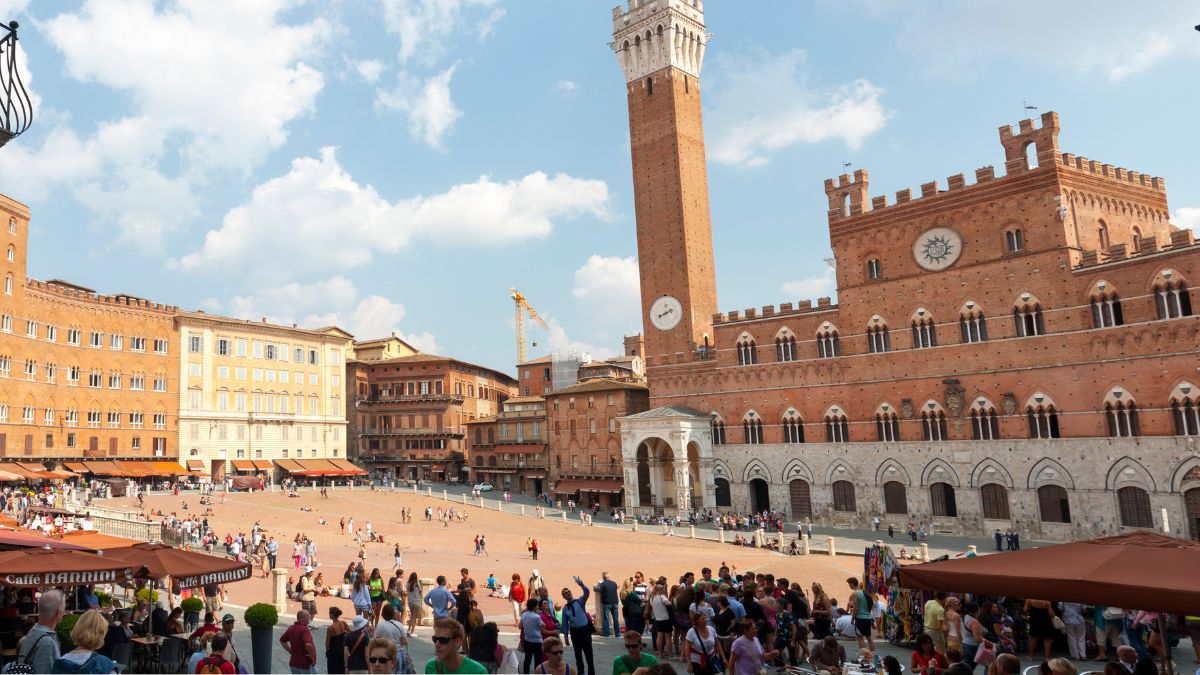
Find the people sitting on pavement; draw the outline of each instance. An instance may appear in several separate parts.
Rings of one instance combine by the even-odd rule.
[[[837,638],[833,636],[827,636],[811,650],[810,662],[817,671],[834,675],[840,675],[842,667],[846,660],[846,653],[844,647],[838,643]]]

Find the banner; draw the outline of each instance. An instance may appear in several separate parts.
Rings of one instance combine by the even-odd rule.
[[[251,578],[253,571],[252,565],[248,564],[233,570],[180,577],[178,581],[181,588],[198,588],[208,584],[221,584],[241,581]]]
[[[122,570],[104,570],[83,572],[75,571],[16,574],[6,574],[0,577],[3,586],[18,587],[37,587],[70,586],[93,584],[123,583],[132,581],[135,575],[133,569],[127,568]]]

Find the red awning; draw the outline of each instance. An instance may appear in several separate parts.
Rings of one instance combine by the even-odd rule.
[[[595,492],[618,493],[623,489],[623,482],[619,479],[614,478],[610,479],[565,479],[558,481],[555,490],[556,494],[572,494],[576,492]]]
[[[273,465],[270,460],[254,459],[255,460],[250,460],[253,464],[256,470],[263,471],[270,471],[273,469]]]

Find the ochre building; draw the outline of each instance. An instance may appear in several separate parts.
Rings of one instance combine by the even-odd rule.
[[[1200,276],[1200,252],[1190,231],[1171,226],[1164,179],[1062,151],[1058,145],[1059,117],[1053,112],[999,130],[1003,167],[985,167],[889,195],[871,195],[866,170],[826,181],[829,233],[836,263],[837,305],[825,298],[717,312],[698,77],[708,37],[699,0],[636,1],[614,10],[614,48],[627,80],[650,410],[620,422],[627,509],[668,512],[698,508],[777,511],[827,524],[867,526],[876,514],[887,523],[925,522],[935,530],[979,535],[1013,526],[1028,538],[1062,540],[1146,527],[1200,539],[1200,460],[1194,443],[1200,430],[1200,327],[1190,290]]]

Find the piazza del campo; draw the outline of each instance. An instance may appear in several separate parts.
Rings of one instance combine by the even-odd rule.
[[[72,245],[52,234],[68,193],[86,207],[99,191],[125,205],[147,198],[107,192],[129,167],[112,165],[87,178],[84,159],[115,137],[134,145],[155,130],[154,105],[74,146],[63,125],[93,103],[58,98],[37,66],[48,40],[65,52],[75,23],[100,16],[160,18],[166,53],[188,52],[195,34],[171,33],[196,7],[95,2],[52,20],[17,2],[22,21],[0,26],[0,196],[5,254],[0,313],[0,660],[5,672],[372,672],[704,675],[1013,674],[1169,675],[1200,668],[1200,322],[1191,292],[1200,278],[1199,209],[1169,204],[1166,175],[1061,143],[1073,118],[1022,102],[1025,120],[998,113],[965,120],[964,135],[991,139],[984,156],[961,155],[952,144],[929,145],[964,173],[887,176],[913,187],[871,193],[871,162],[903,167],[848,140],[857,157],[798,191],[825,195],[817,212],[795,213],[831,248],[824,296],[786,299],[767,286],[744,308],[718,303],[719,227],[710,198],[711,145],[724,163],[729,145],[706,134],[705,63],[721,57],[701,0],[640,0],[578,15],[611,26],[610,44],[571,45],[624,78],[631,193],[586,200],[595,183],[562,174],[480,182],[392,204],[337,164],[311,188],[352,191],[366,218],[404,211],[416,222],[458,197],[449,220],[487,216],[489,193],[513,189],[511,219],[543,203],[574,204],[530,217],[540,224],[623,201],[636,256],[617,260],[632,291],[621,302],[573,289],[593,317],[637,317],[597,332],[616,344],[592,354],[562,337],[558,317],[505,268],[550,266],[559,254],[506,249],[507,265],[475,269],[469,291],[436,276],[407,279],[404,292],[440,297],[436,318],[471,339],[449,355],[426,333],[395,330],[406,309],[380,294],[362,300],[347,277],[224,299],[163,283],[163,298],[99,290],[119,242],[68,267],[37,247]],[[265,251],[263,242],[313,233],[286,220],[317,201],[286,182],[332,163],[349,135],[322,137],[320,125],[304,130],[322,150],[255,188],[192,253],[156,263],[170,276],[243,256],[233,238],[261,230],[244,250],[263,257],[227,273],[261,283],[286,279],[274,270],[341,253],[357,267],[429,234],[397,227],[359,252],[314,240],[310,259]],[[405,80],[437,49],[411,46],[415,30],[442,41],[469,2],[381,2],[378,18],[402,43],[397,89],[375,95],[374,109],[417,117],[455,102]],[[203,185],[250,169],[233,163],[209,174],[216,148],[180,150],[181,180]],[[340,82],[378,82],[383,64],[345,57]],[[490,246],[495,222],[443,234],[461,246]],[[490,324],[469,318],[476,295],[503,300],[505,317]],[[93,83],[121,80],[88,68],[68,57],[63,71]],[[757,279],[745,257],[730,256],[721,279]],[[295,34],[270,46],[246,45],[247,58],[268,64]],[[778,248],[781,234],[739,224],[739,237]],[[139,166],[129,189],[175,194]],[[447,245],[421,253],[449,271],[464,268]],[[448,126],[409,128],[438,154]],[[557,82],[554,89],[568,100],[605,82]],[[476,2],[492,11],[479,43],[505,13],[499,0]],[[492,342],[510,356],[515,331],[517,361],[490,365]],[[56,128],[39,150],[29,147],[41,124]],[[68,147],[44,166],[11,167]],[[1196,154],[1183,142],[1148,155]],[[284,78],[292,85],[312,74],[300,63]],[[363,273],[405,277],[402,264]],[[305,26],[338,33],[320,18]]]

